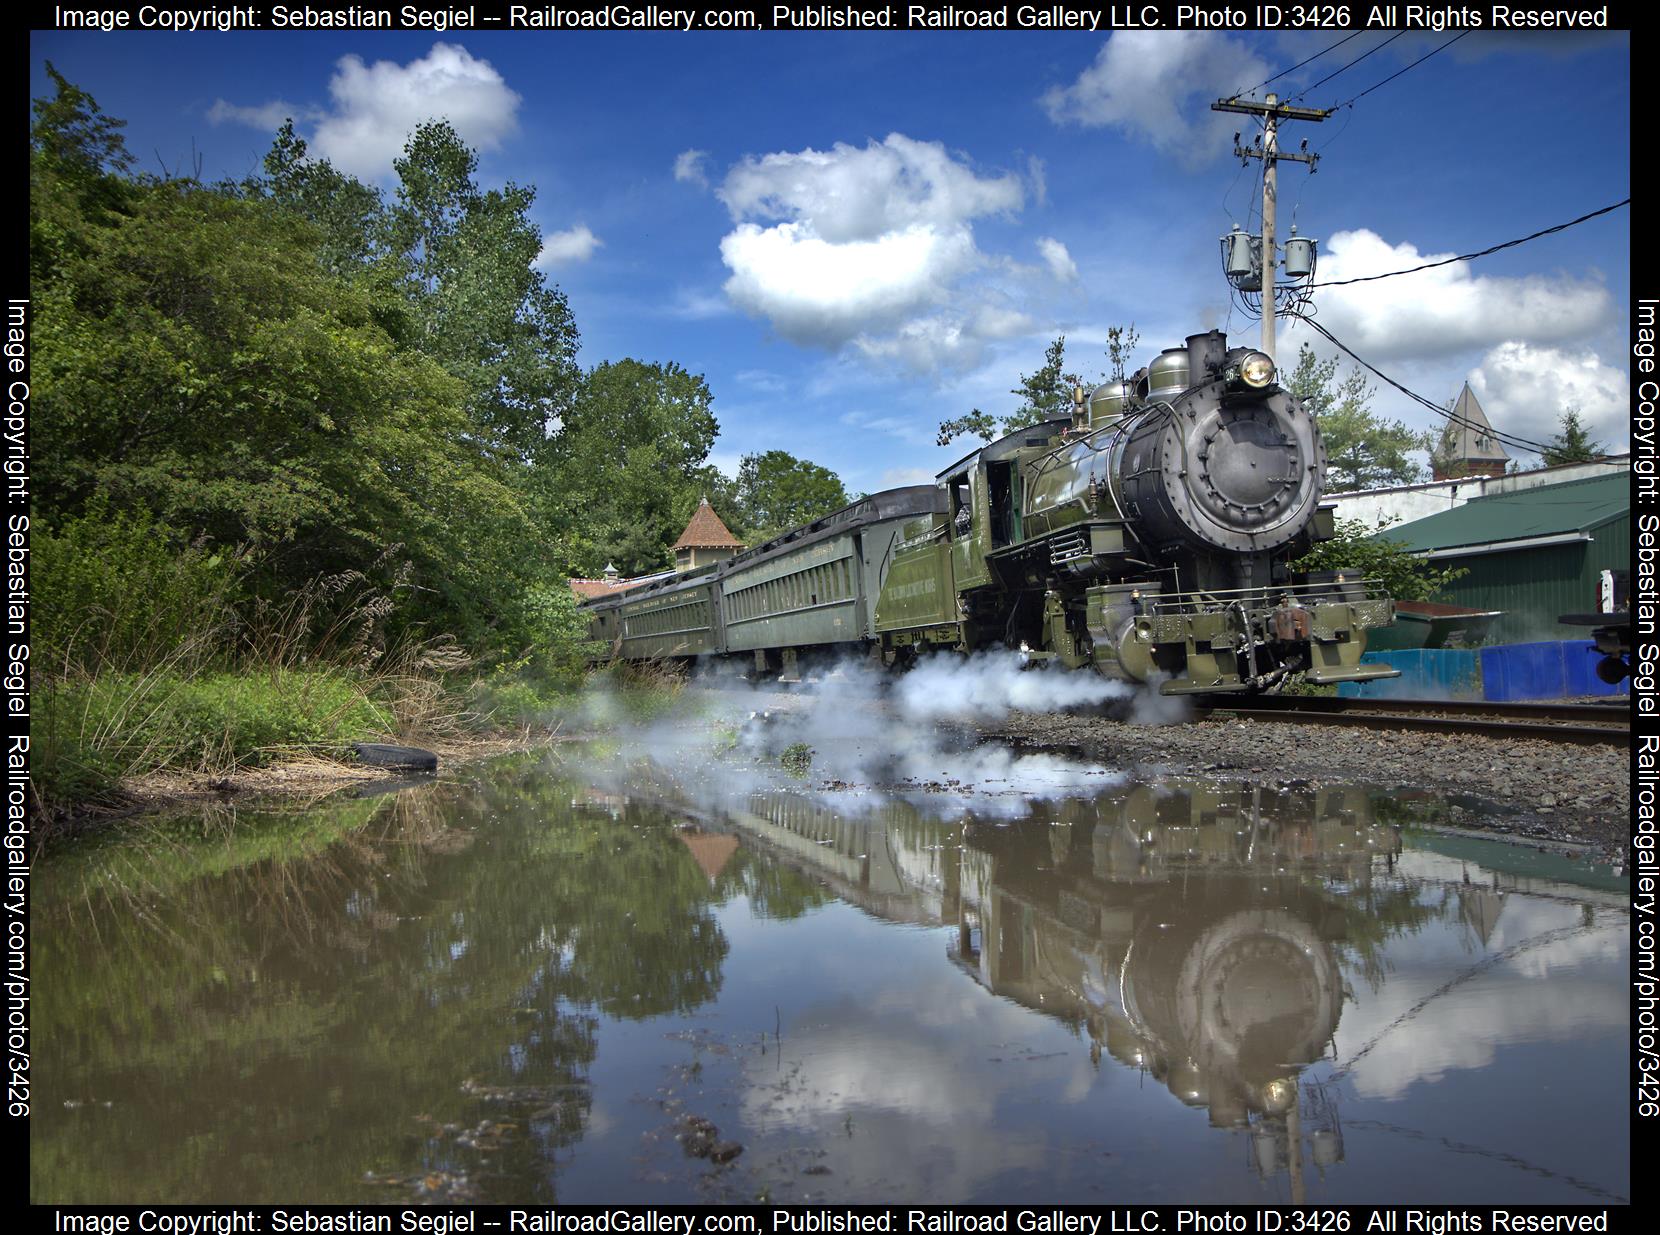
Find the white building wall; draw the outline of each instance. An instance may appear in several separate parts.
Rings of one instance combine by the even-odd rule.
[[[1413,521],[1457,507],[1476,497],[1516,491],[1607,475],[1614,472],[1630,472],[1628,454],[1590,463],[1569,464],[1494,477],[1472,477],[1348,493],[1327,494],[1323,502],[1335,505],[1338,519],[1359,520],[1369,527],[1386,527]]]

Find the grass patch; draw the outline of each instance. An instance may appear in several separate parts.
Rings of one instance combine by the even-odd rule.
[[[37,701],[33,770],[38,791],[46,801],[84,801],[110,796],[120,779],[166,769],[216,772],[263,763],[284,752],[334,747],[389,735],[395,729],[391,709],[371,696],[370,682],[337,668],[187,676],[174,671],[106,674],[89,681],[56,683],[44,689]]]

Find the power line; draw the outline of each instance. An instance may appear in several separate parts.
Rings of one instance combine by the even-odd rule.
[[[1296,317],[1336,346],[1356,362],[1387,384],[1451,423],[1470,428],[1500,441],[1541,455],[1551,448],[1545,444],[1500,431],[1489,425],[1479,423],[1458,415],[1399,383],[1363,359],[1328,330],[1304,313],[1287,314]]]
[[[1426,60],[1465,37],[1470,31],[1465,31],[1460,33],[1400,70],[1358,94],[1339,107],[1350,106],[1361,98],[1421,64]]]
[[[1603,215],[1630,204],[1630,197],[1564,223],[1472,253],[1447,258],[1406,269],[1369,276],[1363,276],[1342,280],[1312,283],[1310,288],[1340,286],[1395,277],[1427,270],[1457,262],[1474,260],[1572,227]]]
[[[1362,34],[1365,30],[1357,30],[1302,61],[1247,90],[1235,92],[1234,98],[1253,93],[1265,86],[1309,64]]]
[[[1401,31],[1391,36],[1332,73],[1314,83],[1296,95],[1292,99],[1301,99],[1315,89],[1345,72],[1404,35],[1406,31]]]

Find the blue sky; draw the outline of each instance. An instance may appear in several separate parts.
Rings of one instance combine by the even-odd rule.
[[[831,467],[856,491],[918,482],[962,452],[933,445],[936,423],[971,409],[1011,411],[1009,390],[1063,332],[1071,368],[1101,377],[1107,326],[1133,322],[1142,335],[1137,364],[1196,331],[1217,327],[1254,344],[1259,326],[1231,308],[1216,241],[1235,221],[1252,230],[1260,167],[1231,158],[1233,135],[1249,118],[1212,114],[1209,104],[1312,56],[1339,36],[1235,32],[583,33],[35,33],[31,40],[31,94],[46,94],[45,59],[127,123],[128,145],[145,165],[234,178],[255,170],[280,118],[291,114],[314,150],[364,179],[388,184],[391,160],[414,123],[441,112],[481,151],[481,180],[536,185],[546,273],[570,298],[587,364],[626,357],[677,362],[708,379],[722,431],[712,460],[731,473],[742,454],[780,448]],[[1518,238],[1627,197],[1630,185],[1630,42],[1624,33],[1474,33],[1320,124],[1288,124],[1281,141],[1321,152],[1318,174],[1281,164],[1280,221],[1321,240],[1320,280],[1384,272]],[[1551,436],[1564,403],[1575,403],[1609,449],[1628,447],[1626,342],[1631,215],[1627,208],[1549,238],[1435,272],[1315,292],[1320,321],[1384,372],[1439,403],[1469,380],[1498,429],[1538,441]],[[1340,105],[1451,37],[1411,32],[1309,93],[1303,106]],[[1388,37],[1367,32],[1274,85],[1293,95]],[[1434,416],[1389,390],[1373,406],[1423,428]],[[1282,328],[1279,357],[1289,365],[1304,334]]]

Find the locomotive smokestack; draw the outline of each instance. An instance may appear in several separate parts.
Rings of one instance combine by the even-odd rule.
[[[1215,377],[1224,365],[1227,351],[1226,335],[1220,329],[1187,337],[1186,344],[1190,359],[1191,381],[1195,384]]]

